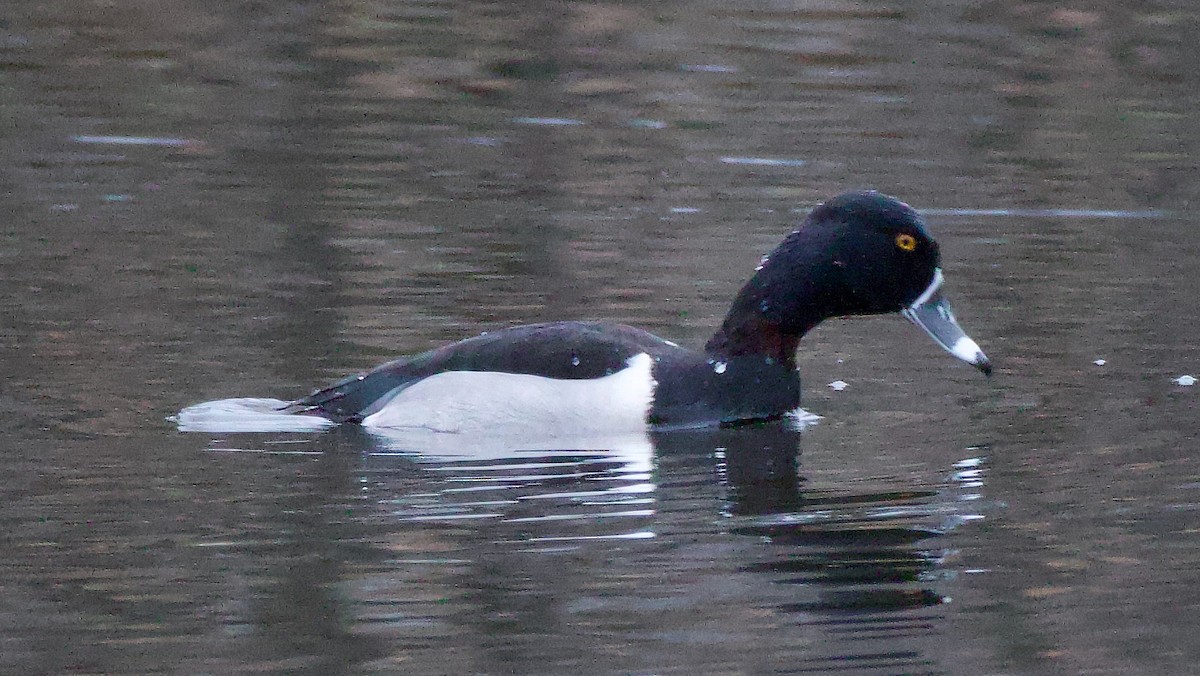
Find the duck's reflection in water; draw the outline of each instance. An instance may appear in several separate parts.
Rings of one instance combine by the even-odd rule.
[[[718,527],[726,534],[758,538],[776,558],[744,565],[740,570],[778,575],[781,582],[810,585],[824,590],[819,601],[796,605],[795,609],[884,610],[938,604],[943,598],[934,588],[942,555],[936,539],[948,529],[975,516],[966,509],[978,496],[980,471],[947,468],[946,476],[927,485],[814,486],[804,479],[800,464],[800,428],[787,420],[749,427],[572,439],[491,438],[472,441],[437,435],[378,436],[379,447],[367,455],[367,466],[381,470],[414,461],[431,481],[420,491],[400,491],[381,499],[395,519],[426,522],[481,521],[525,525],[509,533],[507,543],[534,550],[540,544],[607,539],[639,539],[665,535],[675,520],[662,518],[672,504],[687,504],[705,496],[717,498]]]
[[[777,582],[803,588],[796,601],[779,604],[780,609],[789,611],[869,614],[938,605],[947,600],[938,583],[952,574],[942,569],[947,546],[938,539],[958,524],[979,518],[974,512],[982,485],[978,458],[967,459],[928,485],[881,484],[824,486],[813,485],[804,478],[800,459],[800,433],[790,424],[774,424],[751,429],[719,430],[655,438],[658,455],[664,457],[694,449],[714,453],[717,478],[726,488],[726,531],[732,535],[752,537],[763,543],[760,559],[740,565],[739,571],[767,575]]]
[[[356,520],[371,533],[377,552],[352,593],[369,617],[404,618],[401,634],[417,625],[427,647],[486,635],[484,651],[460,666],[503,668],[539,654],[557,668],[609,654],[613,640],[668,655],[678,641],[734,645],[753,636],[779,650],[763,667],[785,654],[820,672],[826,659],[855,659],[860,667],[929,669],[924,647],[935,630],[955,576],[948,560],[947,530],[971,518],[981,486],[979,467],[950,468],[924,485],[876,480],[829,486],[805,479],[800,456],[801,431],[787,420],[745,428],[661,433],[597,439],[560,439],[540,446],[525,438],[515,447],[498,438],[469,444],[460,439],[359,438],[363,452],[357,475],[365,499]],[[894,649],[874,642],[911,641],[911,649]],[[635,670],[648,665],[631,658],[614,665]],[[779,629],[782,621],[804,636],[802,640]]]
[[[655,486],[653,478],[653,442],[646,433],[595,437],[545,439],[534,436],[494,436],[474,438],[408,432],[389,436],[374,434],[381,447],[367,455],[369,467],[385,468],[396,463],[416,462],[429,480],[424,490],[401,492],[383,500],[396,520],[433,523],[472,522],[489,523],[490,532],[522,550],[557,549],[592,540],[653,538],[650,528],[655,512]]]
[[[349,425],[304,440],[238,436],[214,442],[212,449],[266,468],[295,467],[296,479],[247,498],[255,516],[243,538],[216,543],[224,562],[256,581],[245,622],[262,630],[254,652],[273,657],[305,644],[334,662],[370,662],[386,669],[398,660],[424,673],[529,672],[529,664],[544,664],[543,673],[654,672],[679,663],[732,672],[856,670],[911,673],[937,670],[937,646],[948,623],[947,599],[963,581],[956,577],[953,528],[976,517],[984,471],[977,457],[929,474],[928,481],[884,477],[881,468],[847,468],[844,479],[806,478],[799,430],[787,420],[752,427],[548,441],[493,436],[483,440],[412,435],[381,438]]]

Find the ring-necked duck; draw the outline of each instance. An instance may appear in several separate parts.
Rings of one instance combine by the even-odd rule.
[[[918,214],[906,204],[877,192],[850,192],[823,203],[763,261],[738,294],[720,328],[699,353],[626,325],[578,321],[521,326],[495,331],[377,367],[290,403],[283,411],[380,428],[455,432],[484,431],[514,423],[535,429],[609,432],[649,426],[660,428],[730,424],[779,417],[799,407],[800,385],[794,355],[801,336],[827,317],[900,312],[952,354],[990,375],[991,364],[979,348],[958,326],[943,293],[938,244],[929,236]]]

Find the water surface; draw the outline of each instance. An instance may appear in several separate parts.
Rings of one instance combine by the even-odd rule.
[[[1064,9],[1033,3],[904,4],[432,2],[212,6],[180,0],[165,3],[11,2],[0,11],[0,155],[8,216],[0,226],[0,410],[5,552],[0,567],[0,670],[16,673],[1188,673],[1196,662],[1200,603],[1196,389],[1172,381],[1200,371],[1197,317],[1197,78],[1190,49],[1198,14],[1185,2]],[[998,367],[988,382],[896,317],[828,321],[805,340],[799,356],[806,408],[823,418],[801,432],[786,424],[615,440],[601,448],[463,455],[460,448],[390,444],[351,428],[308,434],[182,435],[165,418],[189,403],[229,396],[299,396],[344,374],[489,328],[559,318],[598,318],[637,324],[685,345],[701,346],[756,263],[820,198],[864,186],[896,194],[925,212],[944,250],[947,286],[960,320]]]

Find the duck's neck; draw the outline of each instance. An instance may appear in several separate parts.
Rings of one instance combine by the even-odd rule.
[[[755,355],[771,359],[787,368],[795,368],[795,354],[803,332],[788,331],[762,317],[751,314],[736,316],[730,314],[719,329],[705,345],[705,352],[711,357],[725,359],[741,356]]]
[[[795,352],[802,336],[826,318],[840,314],[841,294],[839,281],[844,263],[834,229],[818,227],[803,228],[789,235],[772,253],[765,257],[755,274],[740,290],[720,328],[706,344],[705,351],[711,356],[721,358],[749,355],[760,355],[790,367],[795,367]]]

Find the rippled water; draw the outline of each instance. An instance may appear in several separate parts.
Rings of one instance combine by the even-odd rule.
[[[1188,2],[1065,8],[1025,2],[887,6],[840,3],[297,3],[219,6],[185,1],[8,3],[0,11],[0,152],[7,216],[0,226],[0,407],[4,550],[0,571],[0,670],[9,673],[1191,673],[1200,603],[1198,387],[1175,382],[1198,374],[1197,93],[1191,45],[1200,18]],[[686,345],[701,345],[760,256],[821,198],[858,186],[893,192],[923,211],[943,247],[948,290],[960,320],[997,364],[989,382],[894,317],[829,322],[803,341],[804,406],[822,420],[801,430],[789,422],[742,429],[570,442],[550,451],[504,442],[469,448],[446,440],[380,439],[352,428],[302,434],[182,434],[166,418],[187,404],[225,396],[293,397],[355,370],[497,326],[561,318],[600,318],[636,324]]]

